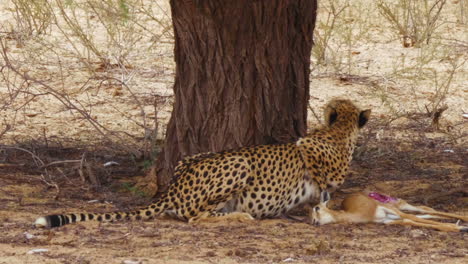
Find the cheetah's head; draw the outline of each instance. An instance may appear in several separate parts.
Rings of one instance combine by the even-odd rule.
[[[350,100],[340,99],[333,99],[325,106],[324,112],[325,122],[327,126],[331,127],[339,123],[343,123],[350,124],[354,127],[361,128],[366,124],[369,119],[371,112],[370,108],[362,111],[355,106]]]

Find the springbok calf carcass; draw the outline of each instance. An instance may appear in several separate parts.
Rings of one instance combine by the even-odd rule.
[[[405,200],[392,197],[374,192],[366,192],[353,193],[346,196],[341,205],[343,210],[333,210],[328,208],[327,204],[331,198],[327,191],[321,194],[321,200],[319,204],[311,208],[309,215],[310,222],[315,225],[323,225],[333,223],[377,223],[407,225],[430,228],[447,232],[468,232],[468,227],[452,223],[445,223],[427,219],[432,218],[450,218],[464,221],[468,221],[468,216],[463,216],[455,214],[438,211],[426,206],[417,206],[409,204]],[[418,213],[417,215],[403,212],[408,211]]]

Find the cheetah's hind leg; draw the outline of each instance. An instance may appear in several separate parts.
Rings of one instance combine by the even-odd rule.
[[[189,219],[189,223],[208,222],[217,222],[227,220],[236,220],[241,222],[254,220],[254,216],[253,218],[249,213],[241,212],[205,212],[205,213]]]

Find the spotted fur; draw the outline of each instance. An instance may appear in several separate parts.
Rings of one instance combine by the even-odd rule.
[[[55,227],[70,223],[89,220],[110,221],[125,219],[133,220],[144,219],[163,214],[167,214],[183,220],[196,221],[203,219],[230,217],[244,219],[276,217],[301,204],[309,202],[317,197],[321,191],[338,188],[344,181],[356,142],[359,129],[367,122],[371,110],[361,111],[349,100],[332,100],[324,110],[326,125],[313,130],[310,134],[294,143],[275,145],[263,145],[216,153],[204,153],[185,158],[175,168],[175,180],[169,187],[167,192],[156,202],[146,207],[133,211],[98,214],[94,213],[83,213],[60,215],[51,215],[38,218],[35,223],[37,227]]]

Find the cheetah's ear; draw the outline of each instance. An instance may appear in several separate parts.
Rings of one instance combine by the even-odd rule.
[[[331,126],[337,119],[338,115],[337,110],[330,106],[327,106],[324,112],[325,119],[325,123],[329,126]]]
[[[359,115],[358,125],[361,129],[368,121],[370,117],[371,111],[370,109],[366,109],[368,110],[361,111]]]

